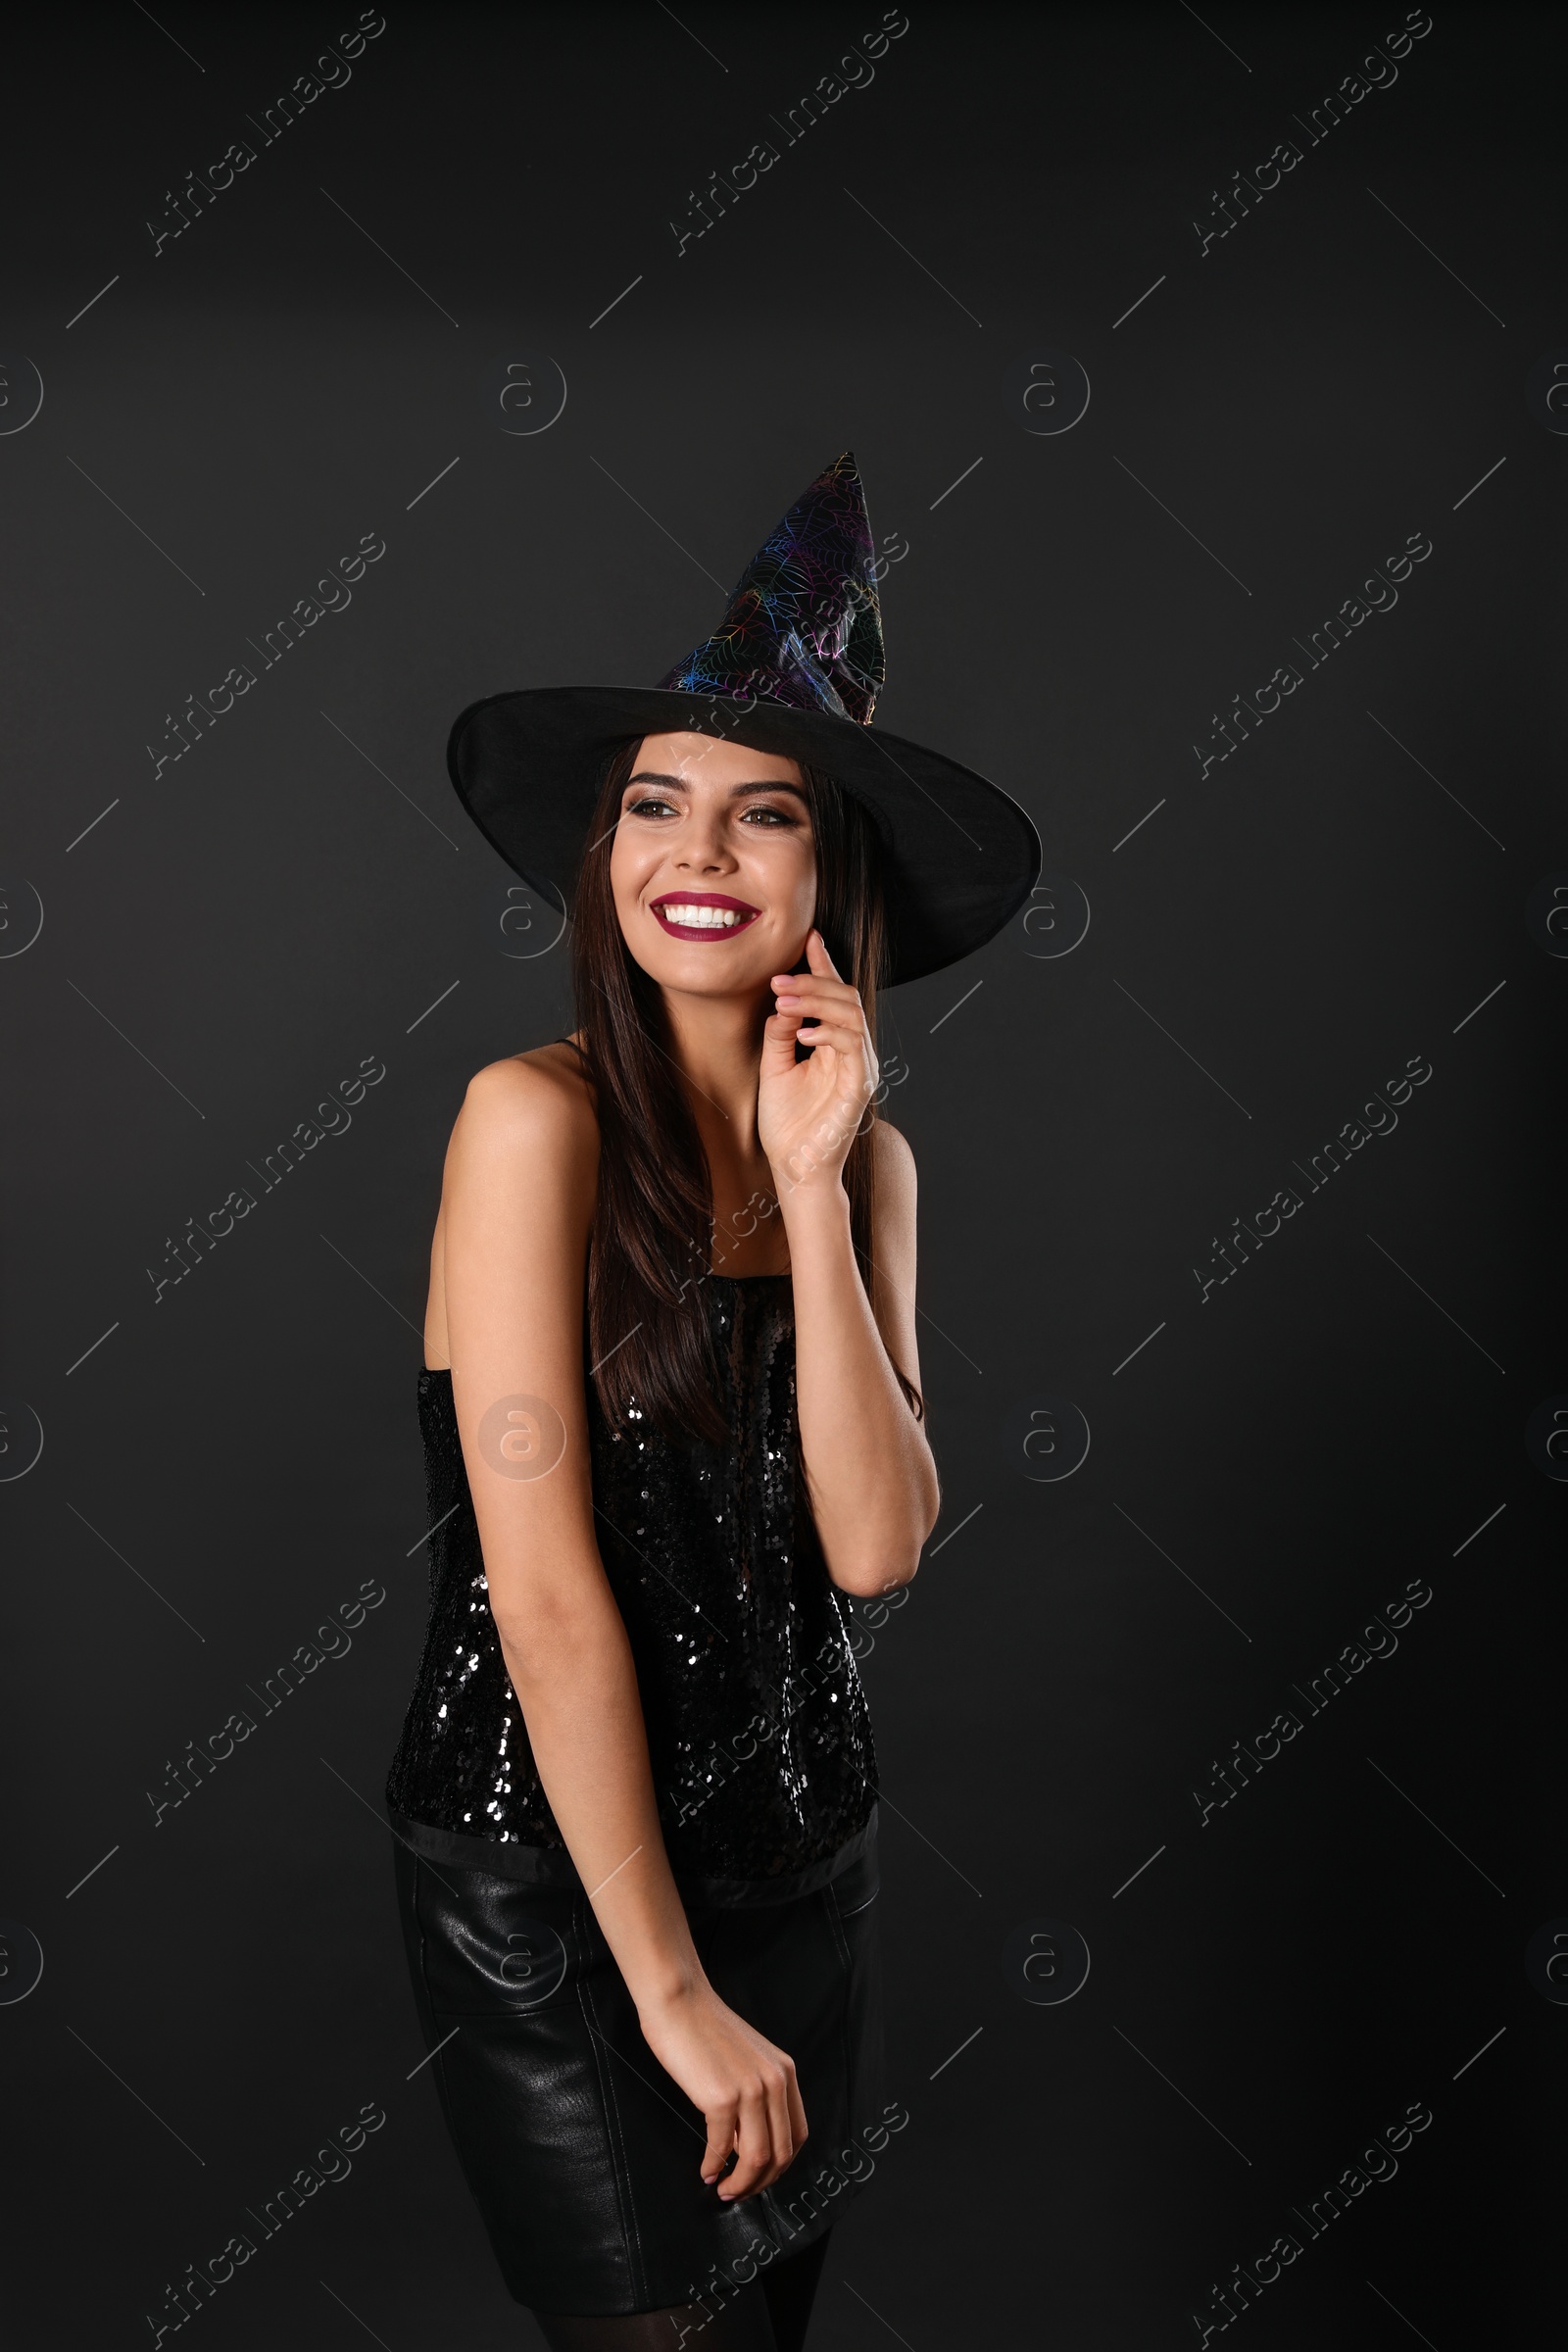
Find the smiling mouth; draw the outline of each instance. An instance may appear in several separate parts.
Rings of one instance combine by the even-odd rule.
[[[756,921],[761,910],[744,902],[718,894],[681,894],[668,895],[651,904],[651,912],[668,934],[683,940],[719,940],[733,937]]]

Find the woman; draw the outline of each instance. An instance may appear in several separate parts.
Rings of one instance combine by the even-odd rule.
[[[720,631],[656,689],[537,690],[473,707],[455,728],[450,763],[466,807],[519,871],[572,895],[579,1029],[571,1039],[494,1064],[471,1081],[451,1141],[432,1253],[421,1401],[431,1502],[432,1612],[418,1681],[387,1789],[414,1984],[448,2123],[512,2293],[533,2308],[555,2352],[628,2352],[701,2335],[706,2352],[799,2352],[831,2224],[888,2138],[874,1932],[876,1765],[844,1602],[908,1582],[940,1506],[917,1383],[914,1170],[907,1145],[876,1117],[875,990],[980,945],[1029,893],[1038,852],[1027,817],[981,778],[867,729],[882,659],[868,531],[853,459],[843,458],[807,491],[743,578]],[[938,783],[989,867],[963,879],[918,805]]]

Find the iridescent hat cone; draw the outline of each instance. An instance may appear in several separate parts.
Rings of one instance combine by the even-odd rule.
[[[873,568],[873,548],[861,485],[852,453],[846,452],[803,492],[746,568],[717,630],[659,682],[666,690],[743,699],[759,695],[803,710],[818,710],[868,725],[886,673],[881,618]]]
[[[833,777],[873,818],[882,842],[892,986],[946,967],[995,938],[1027,900],[1040,871],[1040,841],[1030,816],[1008,794],[962,763],[870,723],[887,672],[865,494],[853,455],[846,451],[802,493],[746,566],[716,629],[651,688],[594,685],[526,688],[491,696],[462,711],[448,739],[448,770],[466,810],[507,863],[557,907],[570,907],[589,827],[609,762],[622,745],[651,734],[696,732],[795,759]]]

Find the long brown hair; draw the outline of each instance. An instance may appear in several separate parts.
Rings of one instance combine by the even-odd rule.
[[[602,1409],[612,1426],[625,1426],[633,1405],[668,1437],[725,1438],[708,1323],[699,1303],[699,1285],[708,1274],[714,1222],[710,1171],[690,1105],[680,1082],[662,990],[631,956],[623,936],[611,886],[611,847],[642,739],[622,744],[609,763],[588,834],[573,908],[573,976],[586,1073],[595,1094],[601,1142],[597,1200],[588,1244],[588,1357]],[[874,1041],[878,984],[886,970],[888,947],[879,835],[870,815],[831,778],[812,767],[801,766],[811,814],[817,868],[816,921],[839,972],[858,989]],[[844,1169],[854,1246],[869,1297],[872,1284],[874,1212],[873,1103],[851,1146]],[[920,1394],[895,1364],[895,1376],[917,1418],[925,1411]]]

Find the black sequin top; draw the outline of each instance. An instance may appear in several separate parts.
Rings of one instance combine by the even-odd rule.
[[[699,1284],[715,1341],[729,1442],[673,1444],[651,1427],[618,1434],[605,1422],[591,1379],[586,1385],[599,1550],[631,1641],[665,1844],[676,1876],[754,1882],[795,1873],[833,1854],[869,1820],[877,1790],[876,1763],[864,1696],[849,1642],[850,1621],[827,1572],[797,1462],[794,1318],[790,1276],[709,1277]],[[459,1836],[564,1849],[539,1779],[493,1620],[448,1371],[423,1370],[418,1379],[430,1524],[431,1609],[415,1690],[385,1791],[393,1813]]]

